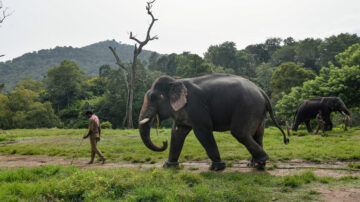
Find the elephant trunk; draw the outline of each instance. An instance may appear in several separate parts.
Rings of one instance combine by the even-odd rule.
[[[150,130],[153,120],[154,115],[155,117],[156,111],[154,108],[148,106],[147,98],[145,97],[144,103],[141,110],[139,120],[139,130],[141,138],[145,146],[154,151],[162,151],[166,150],[168,145],[167,141],[163,141],[163,145],[162,147],[155,145],[152,141],[150,137]]]
[[[350,111],[349,111],[345,105],[344,106],[343,105],[339,111],[342,113],[344,113],[350,117],[351,117]]]

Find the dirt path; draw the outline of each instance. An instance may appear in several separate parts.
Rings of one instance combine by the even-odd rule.
[[[336,162],[320,164],[298,160],[293,160],[288,162],[277,162],[276,164],[278,168],[271,170],[263,171],[259,171],[255,169],[246,167],[248,161],[242,161],[235,163],[230,167],[226,168],[223,172],[231,172],[236,171],[246,173],[266,172],[272,175],[280,176],[297,174],[309,169],[312,170],[316,176],[325,176],[338,177],[350,175],[353,176],[360,176],[360,172],[341,170],[332,170],[335,168],[341,169],[346,168],[347,163],[341,162]],[[108,162],[103,165],[98,162],[91,165],[87,165],[88,159],[75,159],[73,162],[69,159],[59,157],[39,156],[26,156],[12,155],[10,156],[0,156],[0,168],[34,167],[48,165],[62,165],[64,166],[73,164],[74,165],[84,169],[93,168],[112,168],[116,167],[135,168],[139,168],[162,167],[162,163],[157,163],[153,164],[147,163],[112,162]],[[198,161],[196,162],[185,162],[181,163],[185,170],[197,173],[207,171],[210,164],[210,162],[204,161]],[[268,167],[272,167],[272,163],[268,163]],[[318,168],[316,169],[311,169],[309,168]]]

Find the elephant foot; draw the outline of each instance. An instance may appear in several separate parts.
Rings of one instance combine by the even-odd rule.
[[[265,157],[255,159],[253,158],[248,162],[247,166],[249,167],[256,168],[260,170],[264,170],[264,169],[266,165],[266,160],[270,159],[269,158],[267,154],[266,156],[263,156]]]
[[[164,161],[166,162],[163,164],[164,169],[165,168],[178,167],[179,165],[179,163],[177,162]]]
[[[210,166],[209,170],[216,171],[220,171],[225,169],[226,167],[226,166],[225,162],[221,161],[219,162],[212,162],[211,166]]]

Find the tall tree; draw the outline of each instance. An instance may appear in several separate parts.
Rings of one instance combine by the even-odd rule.
[[[46,89],[49,95],[49,98],[52,103],[57,111],[58,112],[66,107],[69,107],[71,103],[77,99],[80,99],[82,94],[82,85],[84,80],[83,75],[84,77],[84,72],[80,69],[76,63],[72,61],[64,60],[60,65],[56,67],[52,67],[48,72],[45,82],[46,82]]]
[[[268,63],[264,63],[257,67],[256,72],[256,83],[265,91],[267,95],[271,95],[270,84],[272,77],[273,72],[275,68],[272,64]]]
[[[264,46],[265,44],[265,49],[266,49],[270,57],[277,49],[279,49],[281,46],[282,39],[280,38],[269,38],[265,41]]]
[[[283,63],[286,62],[296,61],[295,60],[296,54],[294,46],[284,46],[279,49],[278,49],[272,54],[271,59],[270,61],[273,65],[278,66]]]
[[[272,77],[270,84],[271,89],[272,97],[273,98],[277,100],[279,99],[282,92],[286,93],[290,92],[292,87],[298,86],[302,85],[304,81],[310,80],[314,79],[316,75],[313,71],[304,69],[292,62],[287,62],[282,64],[273,72]]]
[[[347,48],[356,43],[360,43],[360,37],[359,37],[355,34],[341,33],[341,34],[327,38],[320,44],[318,48],[319,50],[320,58],[319,62],[321,66],[327,66],[328,62],[332,62],[334,65],[338,66],[340,65],[335,58],[336,55],[346,50]]]
[[[147,31],[145,40],[141,41],[138,39],[130,32],[130,39],[136,42],[134,49],[134,53],[132,62],[130,70],[120,59],[114,47],[109,47],[114,56],[116,60],[116,64],[123,70],[123,74],[124,80],[126,84],[128,95],[127,101],[126,112],[123,122],[123,126],[126,128],[133,128],[133,114],[132,116],[134,94],[136,74],[137,59],[143,48],[148,42],[153,40],[158,39],[158,36],[156,35],[152,37],[150,36],[150,32],[154,24],[157,20],[152,13],[151,9],[153,4],[155,0],[148,2],[146,7],[147,13],[151,18],[152,20],[149,26]]]
[[[304,67],[313,69],[318,74],[321,67],[317,64],[318,59],[319,61],[319,52],[318,47],[322,41],[321,39],[319,39],[307,38],[303,40],[298,42],[295,46],[296,58],[296,63],[302,63]]]
[[[201,57],[196,54],[186,53],[186,52],[181,55],[177,57],[179,62],[178,66],[176,70],[176,75],[180,76],[181,77],[194,77],[212,73],[211,65],[209,65],[209,63],[204,62],[204,61]]]
[[[269,52],[267,50],[265,45],[263,44],[256,44],[254,45],[250,45],[245,48],[245,52],[246,51],[251,54],[253,54],[255,59],[256,65],[258,65],[262,63],[266,63],[270,58]]]
[[[205,60],[214,64],[214,65],[221,66],[225,68],[231,68],[235,70],[236,68],[236,51],[237,53],[236,44],[232,42],[227,41],[219,45],[214,45],[210,46],[205,54]]]

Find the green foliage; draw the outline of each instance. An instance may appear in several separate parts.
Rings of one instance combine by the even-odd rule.
[[[177,75],[184,78],[190,77],[194,77],[212,73],[211,68],[211,64],[207,63],[205,63],[203,59],[199,56],[195,54],[185,53],[184,53],[177,59],[179,60],[179,64],[177,69],[176,70]]]
[[[271,92],[270,83],[272,79],[272,75],[275,69],[270,63],[262,63],[256,70],[256,80],[255,82],[264,90],[267,95],[271,95]]]
[[[237,65],[236,62],[236,51],[237,53],[236,44],[233,42],[225,42],[219,45],[210,46],[205,54],[204,60],[208,62],[213,64],[217,66],[221,66],[225,68],[231,68],[235,70]]]
[[[9,106],[9,101],[8,96],[1,94],[0,95],[0,127],[1,129],[5,129],[10,128],[11,124],[11,118],[12,112]]]
[[[290,92],[292,87],[301,86],[303,82],[309,80],[314,79],[316,75],[310,70],[308,70],[304,69],[292,62],[288,62],[282,64],[273,72],[272,77],[270,84],[271,91],[272,93],[272,97],[275,99],[279,99],[280,95],[282,92],[286,94]]]
[[[104,129],[112,129],[112,125],[111,122],[107,121],[101,123],[101,128]]]
[[[320,39],[307,38],[303,40],[298,42],[295,46],[296,58],[296,62],[302,64],[304,67],[312,69],[317,73],[319,72],[320,68],[320,67],[316,62],[319,57],[319,52],[318,47],[321,43],[321,39]]]
[[[320,75],[313,80],[310,80],[303,83],[302,87],[294,87],[288,95],[284,94],[281,100],[277,103],[276,108],[281,116],[288,117],[294,113],[298,104],[304,99],[307,98],[323,96],[339,96],[345,103],[350,108],[359,106],[360,102],[360,94],[358,93],[360,84],[360,60],[356,59],[360,57],[360,44],[355,44],[348,48],[345,52],[340,54],[336,57],[339,63],[343,65],[341,68],[337,67],[330,63],[330,67],[323,67],[320,72]]]
[[[21,86],[17,88],[11,93],[8,96],[0,94],[0,128],[6,129],[13,128],[35,128],[52,127],[59,126],[59,119],[55,114],[50,102],[41,103],[39,99],[39,94],[33,91],[28,89],[24,89],[24,86],[18,85]]]
[[[76,63],[72,61],[65,60],[61,62],[60,66],[52,67],[48,72],[45,83],[46,83],[46,89],[48,92],[50,97],[49,98],[52,103],[54,107],[58,112],[66,107],[70,107],[71,103],[83,96],[83,80],[84,72],[80,69]]]
[[[293,46],[284,46],[280,48],[273,53],[270,61],[273,65],[278,66],[283,63],[286,62],[296,61],[295,60],[296,53],[295,51],[295,47]]]
[[[341,33],[341,34],[327,38],[320,44],[318,48],[319,50],[320,56],[319,63],[323,66],[327,66],[329,62],[330,62],[336,65],[336,66],[340,66],[340,63],[343,67],[344,66],[339,59],[335,59],[335,56],[344,51],[349,47],[353,45],[353,44],[360,43],[360,38],[355,34]],[[351,66],[353,65],[348,65]]]
[[[44,83],[30,78],[26,78],[26,79],[19,81],[16,85],[17,88],[21,88],[30,90],[40,94],[45,88],[44,85]]]

